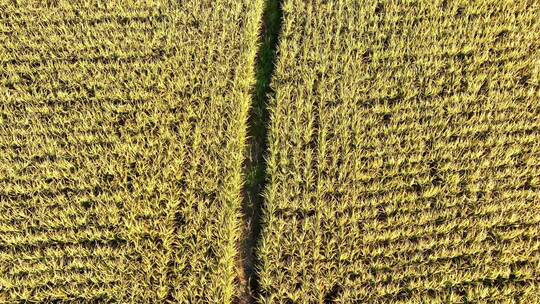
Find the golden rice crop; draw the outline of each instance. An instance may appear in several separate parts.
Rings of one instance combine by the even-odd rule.
[[[268,177],[262,238],[258,252],[260,263],[260,299],[264,303],[540,303],[540,5],[539,1],[473,0],[397,0],[387,1],[365,0],[285,0],[276,71],[272,81],[275,94],[270,103]]]
[[[242,180],[241,175],[247,113],[250,102],[250,88],[254,81],[253,68],[262,1],[205,0],[171,1],[61,1],[0,1],[0,303],[111,303],[230,303],[236,295],[236,250],[238,239]]]

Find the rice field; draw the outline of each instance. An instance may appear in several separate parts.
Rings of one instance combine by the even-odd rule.
[[[285,0],[276,69],[271,82],[275,93],[270,103],[269,143],[262,239],[258,251],[260,262],[260,303],[540,303],[540,3],[533,1],[428,1]]]
[[[250,105],[262,1],[80,1],[0,1],[0,303],[231,303],[238,295],[238,251],[242,176],[247,114]]]
[[[86,0],[0,0],[0,303],[322,303],[540,303],[540,2],[528,0],[262,0],[108,1]]]

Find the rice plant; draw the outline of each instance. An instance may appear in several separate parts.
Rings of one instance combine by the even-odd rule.
[[[49,1],[0,1],[0,303],[231,303],[237,295],[237,259],[244,146],[247,116],[254,79],[253,67],[263,4],[261,0],[113,1]]]
[[[474,0],[397,0],[387,1],[365,0],[285,0],[276,69],[272,82],[275,93],[270,104],[269,149],[262,238],[259,245],[260,303],[540,303],[540,3],[536,1]]]

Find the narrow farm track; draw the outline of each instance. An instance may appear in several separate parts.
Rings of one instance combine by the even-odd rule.
[[[233,303],[239,298],[237,250],[242,221],[242,171],[248,114],[255,77],[253,70],[257,49],[258,32],[263,8],[263,1],[198,0],[194,1],[0,1],[0,303]]]
[[[259,287],[258,278],[258,263],[256,252],[260,236],[260,222],[264,205],[262,193],[265,187],[266,177],[266,169],[265,154],[267,150],[268,100],[273,93],[270,86],[276,60],[278,39],[281,28],[281,0],[266,0],[260,34],[260,38],[255,69],[256,81],[252,98],[252,106],[250,110],[246,156],[244,166],[244,175],[245,179],[243,211],[244,217],[244,228],[241,241],[240,255],[243,268],[241,286],[243,293],[242,303],[252,303],[257,299]]]
[[[257,252],[261,270],[259,277],[261,303],[540,303],[540,41],[540,5],[537,1],[461,0],[366,1],[352,0],[324,1],[284,0],[277,65],[271,82],[275,94],[269,104],[270,116],[266,190],[260,247]]]

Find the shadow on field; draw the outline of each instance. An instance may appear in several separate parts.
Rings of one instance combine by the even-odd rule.
[[[267,129],[269,113],[267,106],[269,98],[273,93],[270,84],[276,61],[277,48],[282,19],[281,0],[266,0],[260,37],[260,44],[256,60],[256,82],[252,98],[253,103],[249,113],[248,140],[244,170],[245,179],[243,208],[244,220],[244,228],[241,249],[243,272],[240,276],[239,280],[241,291],[238,303],[254,303],[258,297],[259,286],[257,266],[256,248],[258,244],[261,230],[261,222],[263,199],[262,195],[265,187],[266,175],[266,168],[265,155],[267,147]]]

